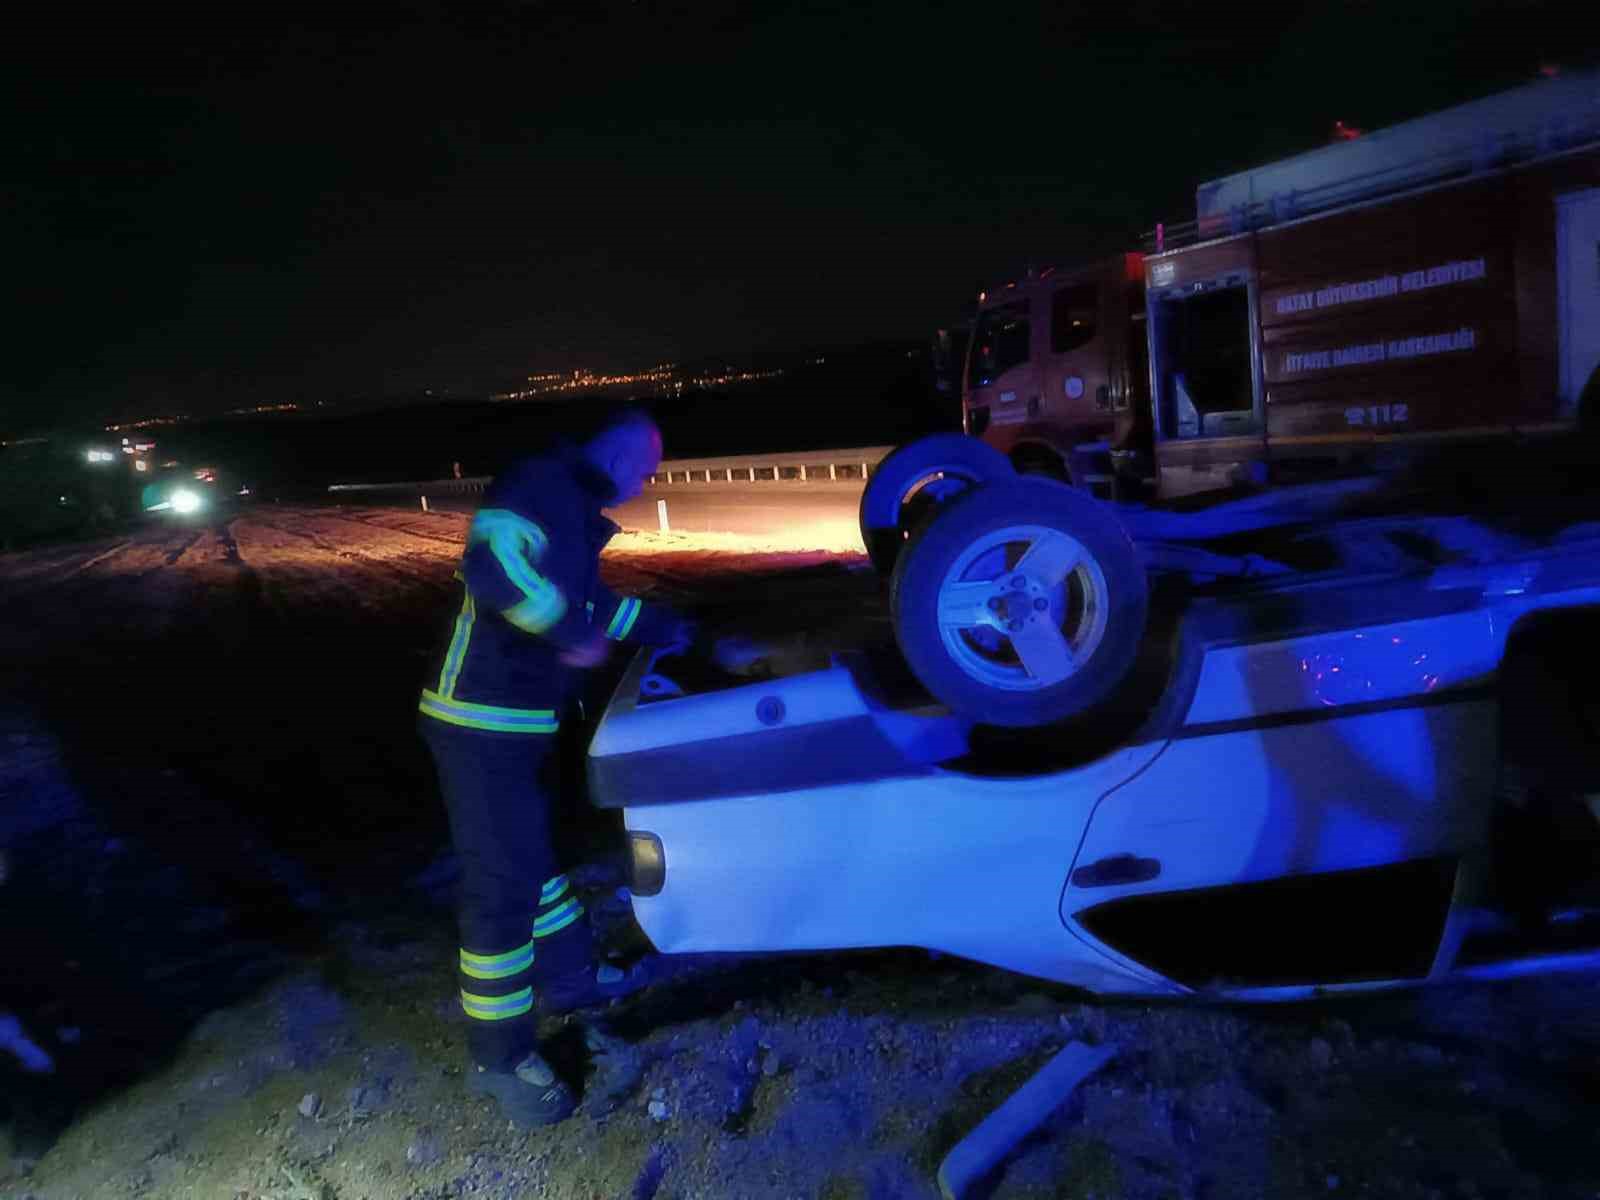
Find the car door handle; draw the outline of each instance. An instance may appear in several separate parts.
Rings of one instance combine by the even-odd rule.
[[[1072,884],[1077,887],[1088,888],[1115,886],[1146,882],[1159,876],[1161,869],[1159,861],[1152,858],[1141,858],[1131,854],[1120,854],[1105,858],[1076,870],[1072,875]]]

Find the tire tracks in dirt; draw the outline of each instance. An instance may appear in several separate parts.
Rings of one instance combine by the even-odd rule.
[[[84,638],[75,643],[80,654],[120,653],[119,646],[152,643],[174,631],[203,622],[202,613],[213,614],[236,602],[270,619],[282,619],[282,611],[261,603],[261,581],[239,552],[229,520],[199,525],[148,526],[108,547],[99,542],[79,547],[77,560],[60,559],[19,581],[6,579],[0,606],[0,648],[19,661],[27,659],[40,641],[72,627],[84,629]],[[219,653],[229,653],[238,648],[238,637],[219,639]]]
[[[398,618],[397,645],[424,635],[427,645],[412,646],[408,652],[424,658],[451,590],[449,562],[431,547],[426,555],[412,555],[409,560],[396,561],[393,555],[363,553],[353,529],[351,544],[333,540],[347,528],[342,525],[332,532],[297,527],[302,515],[315,521],[320,514],[292,509],[282,520],[254,514],[236,531],[241,556],[249,558],[260,575],[262,604],[279,622],[290,621],[296,608],[303,608],[309,595],[321,595],[322,603],[356,620],[361,628]],[[368,527],[368,538],[374,539],[384,528],[375,522]]]
[[[345,521],[392,533],[397,533],[424,540],[442,543],[450,546],[458,553],[464,548],[464,537],[457,535],[447,535],[424,532],[402,526],[389,524],[367,517],[361,517],[342,512],[318,512],[316,516]]]
[[[92,568],[101,562],[108,559],[135,544],[134,540],[126,540],[109,549],[86,560],[74,568],[69,574],[74,574]]]
[[[365,567],[375,567],[440,593],[448,589],[449,575],[440,576],[438,567],[417,569],[398,564],[392,559],[378,554],[366,553],[352,545],[341,546],[310,530],[300,529],[252,515],[251,521],[286,536],[307,542],[322,552]],[[355,522],[388,532],[399,532],[374,523]]]
[[[105,591],[120,587],[134,588],[178,561],[199,537],[197,533],[178,547],[170,547],[170,540],[175,531],[161,530],[154,536],[132,537],[82,559],[55,563],[34,575],[8,581],[0,602],[0,612],[20,612],[28,617],[41,597],[50,596],[52,609],[62,610],[87,604],[94,608]],[[147,561],[151,556],[160,556],[156,561]]]
[[[204,530],[197,530],[180,545],[166,554],[166,566],[174,566],[183,558],[184,554],[198,542],[203,535]]]
[[[24,598],[63,584],[133,547],[144,544],[134,539],[125,539],[87,558],[81,558],[74,554],[44,564],[31,571],[25,570],[8,580],[7,600]]]

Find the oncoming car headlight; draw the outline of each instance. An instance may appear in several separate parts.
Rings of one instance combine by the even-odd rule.
[[[189,488],[177,488],[170,494],[169,501],[172,510],[180,514],[187,514],[195,512],[202,507],[203,501],[201,495]]]

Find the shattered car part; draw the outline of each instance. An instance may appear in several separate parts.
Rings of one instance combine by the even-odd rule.
[[[1068,1044],[965,1137],[945,1156],[938,1170],[939,1191],[944,1200],[960,1200],[972,1185],[993,1170],[1021,1141],[1058,1108],[1080,1084],[1115,1057],[1118,1048],[1113,1045],[1090,1046],[1075,1041]]]

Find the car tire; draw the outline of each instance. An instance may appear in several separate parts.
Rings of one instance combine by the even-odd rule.
[[[987,444],[969,436],[953,433],[932,435],[897,448],[880,462],[868,481],[859,506],[859,523],[862,540],[871,562],[881,575],[888,579],[901,552],[919,523],[943,504],[981,484],[1010,478],[1015,472],[1005,456]]]
[[[1148,580],[1129,535],[1109,508],[1085,493],[1050,479],[1026,477],[985,485],[952,500],[924,522],[895,564],[890,601],[896,637],[908,665],[925,688],[954,711],[983,724],[1014,728],[1046,726],[1088,713],[1114,693],[1135,664],[1148,619]]]

